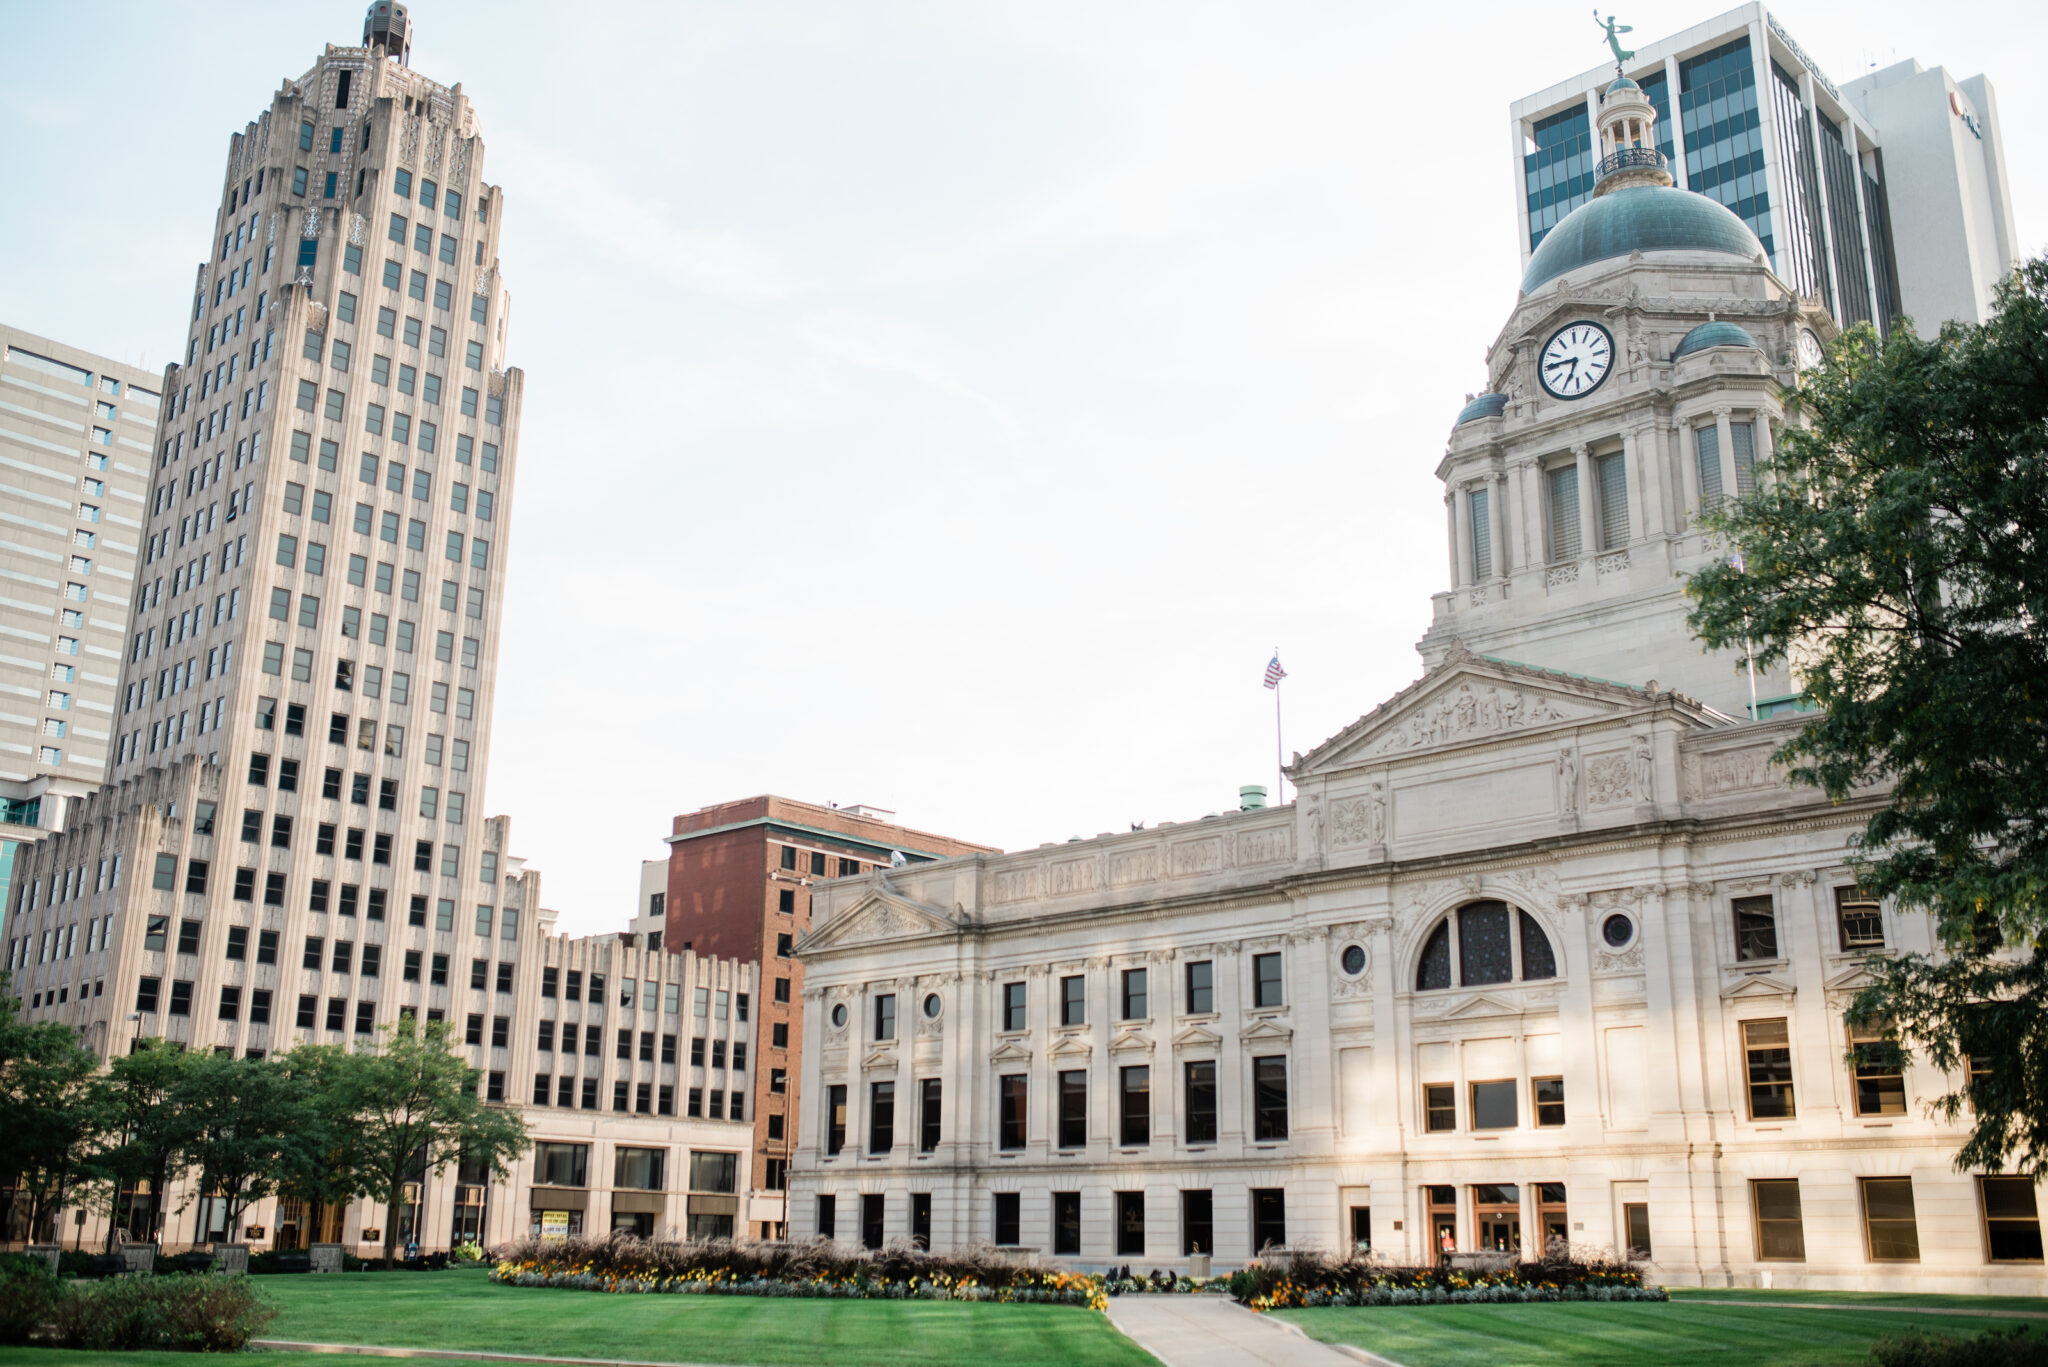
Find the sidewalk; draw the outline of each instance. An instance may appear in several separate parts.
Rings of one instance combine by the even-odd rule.
[[[1250,1312],[1218,1294],[1136,1294],[1110,1298],[1107,1315],[1127,1335],[1158,1358],[1165,1367],[1357,1367],[1360,1362],[1383,1363],[1387,1360],[1349,1352],[1312,1340],[1284,1322]]]

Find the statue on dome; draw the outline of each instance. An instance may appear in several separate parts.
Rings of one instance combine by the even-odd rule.
[[[1603,28],[1609,45],[1615,59],[1617,76],[1625,75],[1623,64],[1634,57],[1635,52],[1622,48],[1619,35],[1632,32],[1632,26],[1619,24],[1616,18],[1612,16],[1602,20],[1596,7],[1593,12],[1597,25]]]

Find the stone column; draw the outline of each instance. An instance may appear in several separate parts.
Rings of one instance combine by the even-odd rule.
[[[1659,525],[1653,527],[1653,510],[1655,506],[1651,496],[1652,490],[1648,463],[1643,456],[1643,436],[1646,429],[1636,428],[1624,433],[1624,450],[1629,488],[1631,541],[1645,538],[1661,528],[1661,516],[1654,519]]]
[[[1505,471],[1496,471],[1491,478],[1489,503],[1495,549],[1494,576],[1503,579],[1507,578],[1513,565],[1508,536],[1507,499],[1507,476]]]
[[[1696,436],[1689,420],[1677,419],[1671,429],[1677,448],[1677,458],[1683,494],[1674,524],[1674,531],[1684,530],[1694,526],[1702,505],[1702,496],[1698,481],[1694,448]]]
[[[1515,494],[1516,524],[1520,531],[1522,542],[1518,563],[1539,571],[1548,558],[1540,496],[1540,476],[1535,458],[1525,458],[1516,462],[1512,469]]]
[[[1451,586],[1454,591],[1468,582],[1465,567],[1466,559],[1463,549],[1460,524],[1460,502],[1456,486],[1446,489],[1445,499],[1451,580]]]
[[[1598,539],[1593,482],[1593,468],[1588,445],[1581,443],[1572,447],[1577,471],[1579,517],[1580,561],[1591,561],[1598,553]]]
[[[1727,406],[1718,406],[1713,410],[1718,436],[1723,497],[1724,501],[1733,501],[1738,495],[1738,485],[1732,439],[1731,420],[1731,409]]]

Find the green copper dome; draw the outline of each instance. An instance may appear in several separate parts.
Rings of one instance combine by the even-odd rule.
[[[1698,351],[1716,347],[1733,346],[1761,349],[1754,336],[1745,329],[1731,322],[1716,320],[1697,326],[1685,335],[1671,355],[1674,360]]]
[[[1504,393],[1488,392],[1477,396],[1465,405],[1454,422],[1454,427],[1475,419],[1501,416],[1508,398]]]
[[[1634,186],[1595,198],[1575,209],[1551,229],[1533,253],[1522,284],[1523,293],[1532,293],[1548,282],[1588,264],[1627,256],[1633,251],[1707,251],[1754,261],[1762,252],[1761,244],[1747,225],[1727,207],[1703,195],[1670,187]]]

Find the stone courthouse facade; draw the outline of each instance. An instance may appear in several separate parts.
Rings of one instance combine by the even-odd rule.
[[[1901,1073],[1857,1066],[1844,1013],[1868,954],[1929,948],[1929,923],[1859,894],[1844,855],[1882,790],[1838,806],[1787,783],[1768,758],[1798,727],[1794,683],[1703,652],[1684,627],[1683,577],[1724,552],[1700,527],[1700,512],[1745,485],[1786,420],[1781,396],[1834,328],[1821,306],[1788,290],[1750,230],[1716,202],[1669,187],[1642,92],[1623,79],[1603,99],[1601,194],[1557,224],[1532,257],[1521,300],[1489,355],[1490,388],[1459,415],[1443,462],[1453,587],[1437,597],[1422,679],[1291,765],[1298,802],[1006,855],[972,855],[820,885],[805,937],[804,1117],[792,1179],[791,1234],[1025,1246],[1084,1265],[1235,1266],[1267,1246],[1369,1247],[1404,1262],[1461,1250],[1577,1245],[1638,1250],[1667,1283],[2039,1293],[2044,1284],[2034,1183],[1952,1168],[1960,1132],[1925,1111],[1954,1082],[1917,1064]]]

